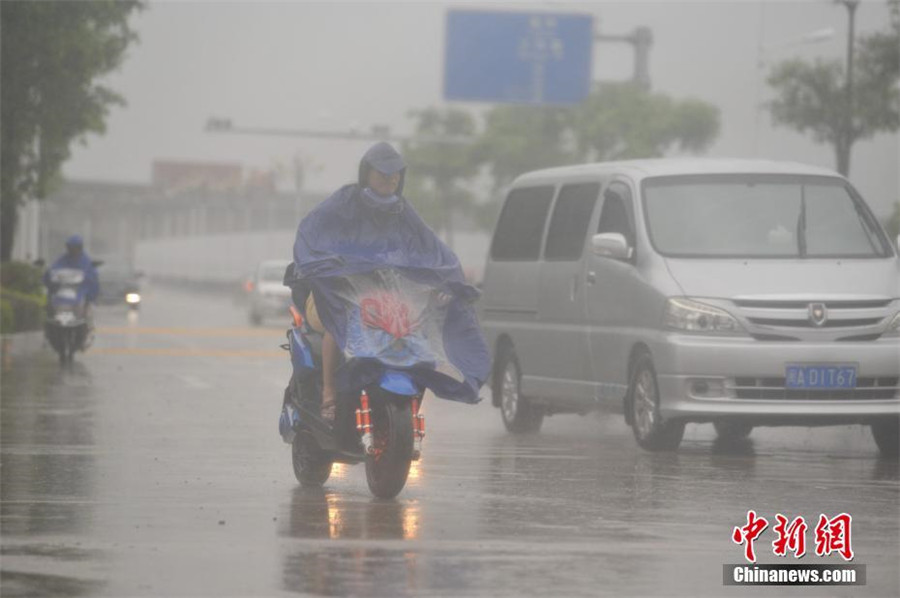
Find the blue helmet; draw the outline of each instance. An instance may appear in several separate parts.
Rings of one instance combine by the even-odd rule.
[[[83,248],[83,240],[81,235],[76,234],[72,234],[66,241],[66,248]]]
[[[407,166],[402,157],[396,149],[388,143],[382,141],[369,148],[361,159],[359,171],[359,184],[361,188],[366,186],[370,169],[374,169],[386,175],[390,175],[399,172],[401,177],[397,192],[398,195],[402,194],[403,186],[405,179],[405,170]]]

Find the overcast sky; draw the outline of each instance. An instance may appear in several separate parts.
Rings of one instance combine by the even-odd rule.
[[[315,167],[306,188],[327,191],[354,178],[358,160],[368,143],[212,134],[202,131],[209,116],[230,117],[235,125],[336,130],[386,124],[399,133],[410,132],[409,109],[451,105],[442,99],[445,14],[449,8],[479,8],[587,13],[597,18],[596,29],[605,34],[629,33],[639,26],[650,26],[654,36],[650,65],[653,89],[680,98],[695,97],[715,104],[722,110],[722,130],[708,156],[776,158],[834,167],[833,151],[788,130],[772,128],[767,115],[756,110],[760,101],[768,98],[762,67],[790,57],[844,59],[846,47],[847,11],[830,0],[757,2],[535,2],[531,3],[243,2],[153,2],[132,21],[142,40],[130,49],[122,68],[106,81],[126,98],[129,106],[112,111],[105,136],[90,136],[86,146],[76,146],[64,172],[68,178],[149,182],[153,159],[173,159],[239,162],[248,170],[289,163],[296,154]],[[900,196],[900,143],[895,133],[856,144],[850,178],[879,213],[885,214]],[[629,47],[603,43],[594,48],[594,79],[611,80],[631,77],[632,57]],[[884,0],[867,0],[857,11],[857,35],[886,27],[889,12]],[[829,28],[835,31],[831,38],[815,43],[799,42],[805,34]],[[481,112],[485,104],[452,103]]]

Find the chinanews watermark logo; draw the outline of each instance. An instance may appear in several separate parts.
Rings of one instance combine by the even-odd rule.
[[[748,564],[723,564],[723,585],[866,585],[866,566],[859,564],[758,564],[755,543],[769,527],[769,521],[752,510],[748,510],[745,525],[733,528],[731,540],[743,548],[744,557]],[[836,554],[848,563],[854,559],[851,530],[853,517],[847,513],[841,513],[831,518],[821,513],[813,531],[813,543],[809,552],[817,557],[825,557]],[[807,532],[811,527],[801,515],[792,520],[780,513],[775,515],[775,525],[771,528],[776,537],[771,543],[773,555],[784,558],[790,553],[797,561],[807,556]]]

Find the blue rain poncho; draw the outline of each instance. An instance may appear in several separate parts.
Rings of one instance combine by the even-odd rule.
[[[61,269],[76,269],[84,272],[84,280],[83,285],[87,301],[94,302],[99,294],[99,279],[97,271],[91,259],[86,253],[83,252],[77,256],[73,256],[67,253],[58,258],[44,274],[43,279],[44,284],[48,289],[52,286],[51,279],[51,271]]]
[[[346,185],[323,202],[300,222],[294,247],[294,273],[313,293],[320,319],[346,357],[352,357],[352,347],[348,348],[348,322],[352,322],[346,298],[348,277],[389,269],[418,286],[423,285],[453,296],[446,309],[440,338],[442,353],[460,376],[448,376],[435,369],[414,371],[418,382],[432,390],[437,396],[469,403],[478,402],[478,390],[487,379],[490,371],[490,357],[472,305],[479,292],[466,283],[458,258],[421,219],[403,198],[398,196],[392,203],[379,203],[366,195],[360,185]],[[386,365],[375,360],[351,359],[335,373],[339,391],[377,382]]]

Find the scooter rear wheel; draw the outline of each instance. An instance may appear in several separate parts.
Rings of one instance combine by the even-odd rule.
[[[378,498],[387,499],[395,497],[404,487],[407,479],[412,459],[413,441],[412,411],[410,401],[396,401],[382,397],[370,396],[370,402],[373,442],[375,454],[367,456],[365,462],[367,482],[371,492]]]

